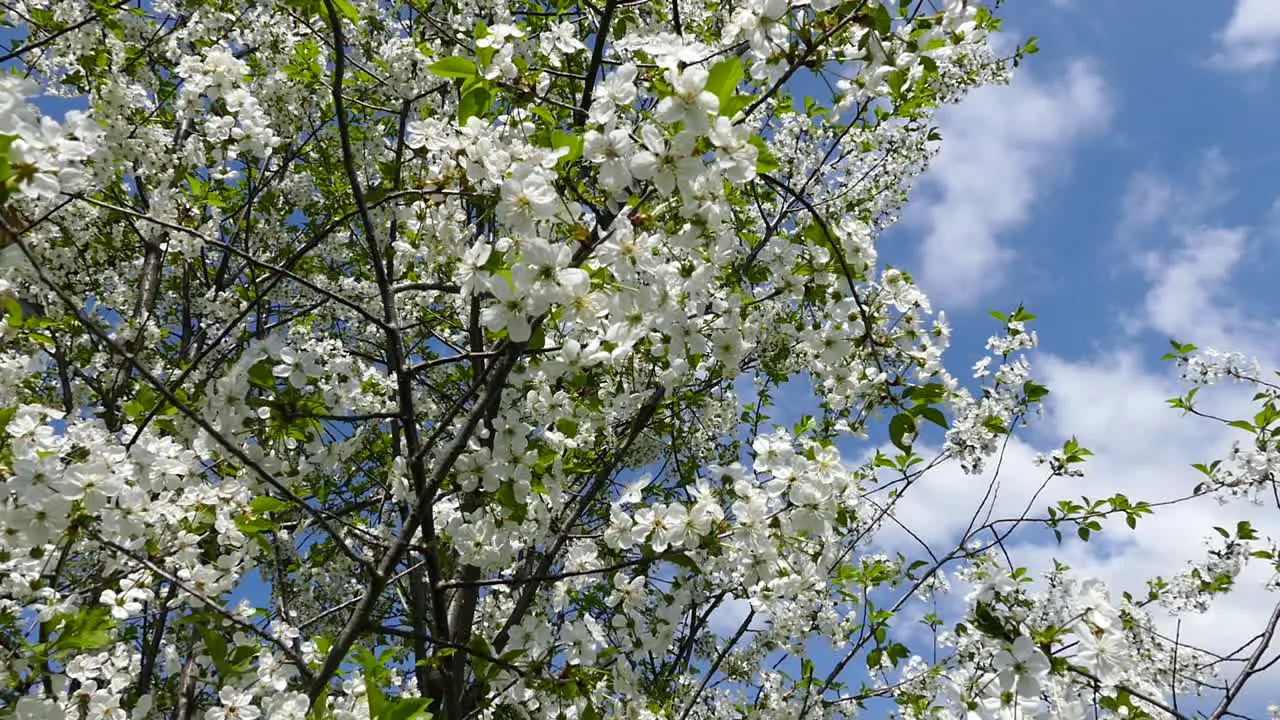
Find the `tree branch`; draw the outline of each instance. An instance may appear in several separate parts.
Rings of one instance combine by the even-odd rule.
[[[575,125],[579,128],[584,126],[588,117],[588,112],[593,100],[593,94],[597,79],[603,60],[604,49],[607,44],[613,16],[618,4],[618,0],[606,0],[596,31],[596,36],[589,65],[584,77],[585,83],[583,92],[575,112]]]
[[[1280,619],[1280,603],[1276,604],[1265,628],[1259,637],[1258,644],[1238,676],[1232,684],[1213,713],[1209,716],[1209,720],[1221,720],[1229,710],[1231,705],[1241,692],[1248,681],[1255,673],[1262,658],[1274,638]]]

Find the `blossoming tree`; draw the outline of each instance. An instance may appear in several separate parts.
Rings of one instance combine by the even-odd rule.
[[[476,0],[15,0],[5,4],[0,99],[0,253],[0,717],[39,718],[830,718],[875,708],[907,717],[1148,717],[1178,713],[1169,696],[1202,683],[1205,663],[1149,630],[1141,604],[1057,571],[1038,595],[992,550],[1020,526],[1078,526],[1085,537],[1107,515],[1135,519],[1151,508],[1117,498],[1012,519],[975,518],[950,550],[886,553],[876,533],[944,458],[976,473],[1045,395],[1021,356],[1036,343],[1024,310],[1005,317],[973,389],[942,367],[950,329],[904,272],[879,266],[875,247],[938,139],[930,115],[974,87],[1003,80],[1023,51],[1001,58],[987,43],[999,20],[979,3],[851,0],[531,0],[505,4]],[[812,384],[820,406],[791,429],[768,421],[779,386],[798,377]],[[946,594],[948,576],[973,587],[949,616],[907,621],[911,598]],[[841,458],[836,444],[886,431],[890,442],[863,465]],[[1047,459],[1049,476],[1070,474],[1088,452],[1072,442]],[[920,456],[927,436],[943,447],[932,462]],[[1222,692],[1225,713],[1240,688]]]

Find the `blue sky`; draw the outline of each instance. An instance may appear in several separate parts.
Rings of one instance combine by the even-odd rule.
[[[1169,410],[1164,400],[1184,392],[1172,366],[1160,361],[1170,338],[1257,356],[1265,369],[1280,368],[1280,337],[1273,277],[1280,266],[1280,143],[1273,128],[1280,107],[1280,0],[1144,3],[1115,0],[1036,0],[1004,4],[1007,47],[1035,35],[1042,52],[1029,58],[1008,86],[983,88],[940,114],[943,149],[917,187],[899,225],[890,230],[880,246],[882,260],[910,271],[956,328],[947,366],[962,378],[996,325],[986,312],[1024,304],[1038,316],[1039,350],[1031,356],[1035,375],[1052,389],[1044,418],[1010,443],[1002,469],[996,517],[1017,515],[1045,475],[1031,460],[1074,435],[1095,453],[1084,478],[1052,482],[1035,509],[1062,498],[1106,497],[1119,492],[1152,502],[1187,494],[1198,480],[1190,464],[1222,457],[1240,435]],[[1175,573],[1189,560],[1201,558],[1213,528],[1248,518],[1264,534],[1280,538],[1276,509],[1228,506],[1207,499],[1159,511],[1131,533],[1119,522],[1088,545],[1069,539],[1059,547],[1037,532],[1010,548],[1014,561],[1038,571],[1064,560],[1081,576],[1105,579],[1115,591],[1145,592],[1145,579]],[[934,547],[951,548],[993,476],[967,477],[952,465],[927,475],[895,514]],[[1270,574],[1261,567],[1243,576],[1238,590],[1205,615],[1182,619],[1181,639],[1208,649],[1234,650],[1263,626],[1277,598],[1262,587]],[[1267,703],[1280,701],[1280,672],[1255,678],[1240,712],[1259,717]],[[1200,395],[1207,408],[1233,418],[1249,413],[1249,393],[1230,388]],[[810,396],[795,382],[777,408],[776,420],[788,424],[809,408]],[[905,534],[888,528],[888,543],[915,557],[921,549]],[[851,442],[841,447],[854,462],[870,449]],[[1156,614],[1161,627],[1172,636],[1177,623]],[[726,613],[720,631],[730,633],[735,619]]]
[[[1176,252],[1177,242],[1164,224],[1198,203],[1200,212],[1175,220],[1184,224],[1250,228],[1249,257],[1237,279],[1242,290],[1267,280],[1266,264],[1276,261],[1277,250],[1266,236],[1279,218],[1272,209],[1280,195],[1280,144],[1273,140],[1273,119],[1280,111],[1276,67],[1279,54],[1241,54],[1242,44],[1226,42],[1235,13],[1255,13],[1249,24],[1259,26],[1271,12],[1271,47],[1280,49],[1280,3],[1264,0],[1207,3],[1177,2],[1153,5],[1115,0],[1007,2],[1002,12],[1009,41],[1036,35],[1042,51],[1025,62],[1008,88],[985,88],[943,114],[943,150],[885,251],[887,259],[917,271],[927,290],[960,324],[962,348],[969,331],[986,332],[966,321],[989,309],[1023,301],[1042,317],[1043,348],[1072,357],[1108,341],[1100,335],[1126,330],[1117,313],[1142,305],[1151,280],[1143,254]],[[1184,197],[1140,224],[1142,194],[1157,188],[1181,187]],[[1258,314],[1267,314],[1266,293],[1245,295]]]
[[[1266,369],[1280,367],[1274,275],[1280,267],[1280,144],[1274,129],[1280,103],[1280,0],[1138,3],[1115,0],[1041,0],[1005,3],[1003,15],[1010,44],[1035,34],[1041,50],[1016,73],[1011,86],[982,89],[941,115],[943,149],[881,250],[886,261],[909,269],[957,328],[948,365],[957,375],[982,354],[981,343],[995,326],[985,312],[1024,303],[1035,314],[1042,347],[1032,358],[1035,373],[1053,391],[1045,419],[1011,445],[1002,477],[1005,509],[1014,510],[1043,476],[1030,459],[1074,434],[1097,454],[1082,479],[1050,485],[1047,499],[1127,493],[1133,499],[1156,500],[1188,492],[1196,481],[1189,463],[1222,457],[1235,436],[1166,408],[1164,400],[1182,393],[1170,366],[1159,361],[1169,338],[1256,355]],[[1219,507],[1209,500],[1159,513],[1131,534],[1120,525],[1101,544],[1025,545],[1013,554],[1032,567],[1046,568],[1054,556],[1121,589],[1142,590],[1142,578],[1175,572],[1185,560],[1200,556],[1213,527],[1249,517],[1265,534],[1280,536],[1275,508]],[[1276,599],[1261,588],[1266,572],[1246,575],[1240,591],[1215,612],[1183,621],[1182,636],[1214,648],[1242,642],[1263,624]],[[964,523],[985,482],[945,468],[918,490],[929,499],[905,507],[900,518],[940,542]],[[1280,675],[1260,678],[1250,696],[1250,711],[1280,700]],[[1248,395],[1227,389],[1209,397],[1213,407],[1239,418],[1248,408]]]

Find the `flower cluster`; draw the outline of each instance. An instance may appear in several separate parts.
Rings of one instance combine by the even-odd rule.
[[[974,474],[1044,397],[1024,357],[1038,341],[1022,309],[1007,318],[969,388],[945,368],[951,327],[904,270],[880,267],[877,246],[935,149],[934,110],[1008,74],[987,40],[999,21],[974,1],[889,5],[832,0],[562,4],[552,9],[475,0],[159,1],[138,8],[66,0],[14,0],[3,12],[34,41],[12,52],[30,80],[0,79],[0,206],[6,262],[0,264],[0,717],[164,718],[498,718],[800,718],[838,716],[858,703],[841,694],[868,681],[908,717],[1081,716],[1087,698],[1106,697],[1111,716],[1154,708],[1169,680],[1164,646],[1139,631],[1141,609],[1059,575],[1041,595],[970,545],[924,559],[889,551],[882,532],[926,468],[919,439],[938,426],[944,454]],[[971,583],[962,629],[939,635],[943,652],[926,663],[899,615],[911,596],[944,600]],[[778,407],[797,386],[813,389],[815,414],[780,428]],[[826,77],[835,93],[800,103],[787,81],[803,69]],[[887,431],[893,447],[858,466],[844,459],[850,443]],[[80,97],[88,108],[53,123],[35,95]],[[824,644],[848,656],[821,672],[804,661],[809,648]]]

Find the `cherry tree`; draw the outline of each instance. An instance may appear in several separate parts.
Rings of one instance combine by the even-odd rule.
[[[1216,686],[1213,658],[1157,633],[1141,597],[1120,596],[1061,567],[1039,585],[999,551],[1014,530],[1097,532],[1113,516],[1133,524],[1154,506],[1117,497],[995,519],[982,508],[950,548],[892,548],[880,538],[943,461],[979,476],[1049,392],[1032,379],[1025,355],[1037,344],[1025,309],[1003,314],[974,377],[956,378],[942,364],[951,329],[905,272],[879,264],[876,247],[940,140],[932,113],[980,85],[1003,82],[1033,44],[1005,56],[991,48],[997,9],[969,1],[788,0],[555,0],[501,3],[473,0],[14,0],[5,4],[0,105],[0,718],[151,718],[823,718],[875,713],[912,717],[1176,717],[1178,692],[1218,693],[1222,718],[1263,665],[1271,631],[1236,681]],[[1275,559],[1243,525],[1220,556],[1184,579],[1153,585],[1151,600],[1226,592],[1243,557]],[[1268,394],[1256,452],[1238,453],[1239,472],[1213,465],[1204,495],[1228,488],[1249,496],[1270,488],[1276,399]],[[772,421],[779,394],[799,381],[813,387],[814,411],[789,428]],[[1044,460],[1046,479],[1074,474],[1089,452],[1072,440]],[[916,622],[921,598],[947,607]],[[1184,345],[1187,367],[1210,368]]]

